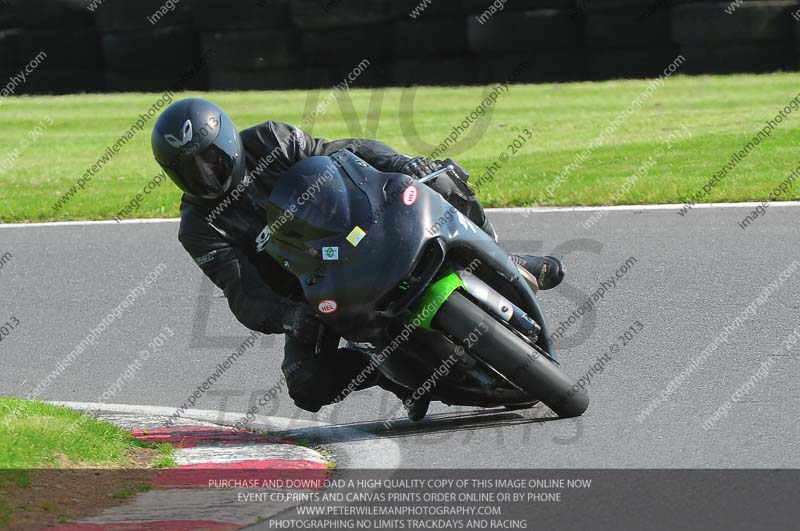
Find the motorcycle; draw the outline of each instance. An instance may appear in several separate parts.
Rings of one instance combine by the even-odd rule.
[[[376,370],[414,396],[453,405],[518,409],[542,402],[562,418],[580,416],[588,407],[588,394],[563,373],[556,358],[532,277],[526,280],[499,244],[425,183],[453,170],[452,165],[417,180],[406,175],[380,172],[350,151],[342,150],[331,155],[304,159],[284,173],[274,187],[267,204],[268,223],[257,244],[299,280],[308,303],[315,308],[325,327],[371,358],[367,371]]]

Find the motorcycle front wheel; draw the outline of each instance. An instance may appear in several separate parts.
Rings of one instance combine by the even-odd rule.
[[[510,382],[549,407],[560,417],[565,418],[580,416],[586,411],[589,403],[588,394],[561,371],[558,365],[530,345],[461,293],[455,290],[440,308],[432,322],[432,328],[447,334],[472,354],[493,368]]]

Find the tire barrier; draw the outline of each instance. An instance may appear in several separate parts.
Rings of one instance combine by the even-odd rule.
[[[11,28],[9,29],[0,29],[0,69],[4,69],[10,67],[15,67],[19,65],[19,45],[20,29]]]
[[[463,57],[468,50],[467,33],[467,27],[463,17],[427,16],[416,20],[405,18],[395,23],[394,32],[394,49],[398,59],[436,56],[455,57]]]
[[[682,45],[742,44],[775,41],[789,41],[791,37],[793,20],[789,13],[795,3],[791,1],[770,1],[743,2],[729,15],[724,9],[732,7],[730,2],[716,2],[678,5],[672,11],[672,37],[675,42]]]
[[[53,68],[42,65],[29,78],[21,88],[20,93],[33,94],[69,94],[89,92],[97,92],[105,88],[104,77],[104,71],[98,68],[94,69],[68,68]]]
[[[94,16],[86,7],[86,2],[82,0],[13,0],[8,10],[13,12],[12,18],[21,29],[16,37],[16,64],[20,66],[36,61],[36,68],[16,90],[15,94],[64,94],[99,91],[104,88],[101,50],[99,36],[94,27]],[[0,85],[4,85],[7,77],[0,79]]]
[[[582,18],[570,10],[540,9],[528,11],[509,11],[510,8],[499,12],[487,19],[482,20],[476,17],[467,18],[469,44],[473,51],[484,53],[489,52],[504,52],[529,53],[545,51],[580,49],[584,47],[583,28]]]
[[[615,78],[642,77],[656,77],[662,74],[664,67],[676,58],[679,52],[676,46],[669,45],[659,47],[636,49],[627,49],[601,50],[590,54],[588,65],[590,78],[596,80]],[[692,62],[696,58],[692,54]]]
[[[657,76],[679,53],[687,57],[682,74],[757,72],[797,69],[800,49],[800,0],[247,0],[0,0],[0,84],[38,54],[47,53],[35,73],[15,93],[62,93],[96,91],[157,91],[169,87],[180,73],[195,64],[202,55],[214,51],[203,71],[192,78],[191,90],[245,90],[329,88],[337,85],[358,65],[368,61],[353,87],[480,84],[504,81],[523,61],[526,66],[515,74],[514,81],[530,83]]]
[[[516,0],[513,4],[509,4],[509,8],[513,6],[516,9],[548,9],[577,10],[579,5],[591,3],[599,0]],[[476,15],[484,13],[493,4],[493,0],[462,0],[461,4],[465,12]]]
[[[180,74],[177,68],[148,68],[143,70],[114,71],[110,70],[105,70],[105,90],[112,92],[162,92],[173,88]],[[207,75],[201,75],[188,80],[184,90],[203,90],[207,85]]]
[[[650,9],[659,0],[608,0],[591,2],[584,13],[587,49],[591,52],[599,50],[621,49],[628,50],[663,46],[671,44],[670,25],[670,12],[665,9]]]
[[[24,28],[48,28],[52,29],[79,28],[90,28],[94,27],[93,13],[87,8],[87,0],[17,0],[11,9],[15,11],[17,24]]]
[[[453,85],[453,73],[457,71],[459,84],[468,85],[482,82],[483,78],[477,61],[473,59],[453,58],[420,58],[416,59],[402,59],[395,62],[394,68],[393,85],[402,86],[431,85]]]
[[[393,71],[390,67],[395,63],[379,63],[375,62],[363,63],[354,62],[348,65],[326,66],[313,66],[305,68],[305,87],[311,89],[329,89],[340,85],[351,75],[355,78],[347,81],[354,87],[359,88],[380,87],[394,84]]]
[[[210,69],[246,70],[250,69],[257,70],[268,68],[293,66],[302,64],[302,56],[298,44],[300,40],[300,33],[294,29],[271,29],[263,31],[255,30],[225,31],[213,33],[207,33],[203,35],[203,52],[205,53],[213,49],[215,52],[210,62]]]
[[[194,27],[202,31],[211,31],[237,29],[276,28],[287,28],[292,26],[288,0],[228,0],[224,2],[217,0],[192,0],[192,4]]]
[[[742,44],[718,46],[695,47],[681,47],[681,53],[688,58],[685,66],[686,72],[690,74],[728,74],[742,72],[764,73],[795,68],[796,53],[793,48],[782,43],[775,44],[769,43],[760,44]]]
[[[793,1],[770,0],[743,2],[738,6],[728,2],[689,3],[675,6],[671,11],[671,32],[673,41],[680,45],[681,52],[688,58],[686,72],[691,73],[707,73],[766,72],[796,68],[793,26],[798,23],[789,13],[798,7]]]
[[[103,34],[101,38],[105,64],[110,70],[119,71],[127,71],[140,69],[174,67],[176,73],[183,64],[196,61],[200,54],[200,46],[196,34],[189,28],[164,27],[151,30],[145,30]]]
[[[382,24],[390,22],[393,18],[391,5],[393,0],[290,0],[290,10],[293,21],[298,28],[305,30],[310,29],[353,28],[365,29],[376,24]],[[347,38],[347,33],[342,33],[341,38]]]
[[[18,25],[18,20],[17,12],[18,0],[6,0],[0,4],[0,29],[13,28]]]
[[[25,29],[19,33],[19,64],[27,63],[33,57],[43,51],[47,54],[46,60],[38,70],[44,70],[64,68],[87,69],[101,69],[103,59],[99,33],[91,28],[72,28],[70,29]]]
[[[173,4],[175,8],[171,9],[165,4],[165,0],[105,0],[95,11],[95,27],[102,32],[115,32],[152,29],[156,30],[164,26],[191,27],[192,23],[192,15],[188,3],[182,0]]]
[[[651,77],[659,75],[666,64],[670,63],[677,55],[678,49],[673,45],[670,32],[670,21],[669,2],[665,0],[597,0],[588,4],[584,12],[586,43],[588,51],[588,74],[590,79],[597,80],[616,78],[643,77]]]
[[[372,62],[387,62],[394,52],[393,27],[384,25],[371,25],[348,34],[346,38],[339,38],[341,34],[339,29],[321,29],[304,31],[301,38],[304,63],[313,66],[350,65],[354,66],[364,59],[368,59]]]
[[[250,90],[284,90],[305,85],[305,71],[301,68],[296,67],[292,68],[278,68],[259,70],[241,70],[221,68],[209,70],[209,84],[214,90],[227,91]]]
[[[478,62],[481,66],[481,75],[480,79],[482,83],[495,83],[507,81],[511,77],[515,83],[536,83],[562,81],[577,81],[587,78],[587,68],[585,55],[578,51],[562,51],[558,52],[547,52],[539,54],[511,54],[493,55],[479,58]]]
[[[421,0],[394,0],[389,5],[390,12],[394,20],[424,20],[430,16],[449,15],[464,15],[467,11],[463,2],[455,1],[449,1],[439,2],[433,1],[423,4]],[[458,18],[463,21],[463,17],[450,17],[454,19]]]

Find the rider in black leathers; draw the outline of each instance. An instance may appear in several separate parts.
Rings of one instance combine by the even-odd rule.
[[[154,127],[151,143],[156,160],[184,193],[181,204],[180,242],[206,275],[223,291],[236,318],[248,328],[265,334],[286,333],[285,357],[282,366],[290,396],[300,408],[313,411],[340,398],[341,391],[368,363],[366,356],[356,351],[338,348],[338,338],[326,337],[314,311],[303,299],[300,284],[266,253],[256,251],[256,240],[267,223],[265,211],[266,201],[276,180],[285,170],[306,157],[332,154],[342,149],[349,149],[378,170],[405,174],[417,178],[443,167],[443,162],[403,156],[379,141],[359,139],[329,141],[313,137],[290,125],[271,121],[238,132],[223,110],[202,98],[176,101],[162,113]],[[478,200],[466,184],[468,176],[458,167],[459,179],[444,174],[429,184],[465,215],[491,235],[495,233]],[[553,287],[563,279],[563,265],[554,257],[513,257],[517,263],[536,278],[541,289]],[[407,399],[405,390],[375,373],[375,377],[360,388],[379,385],[401,397],[412,421],[425,417],[428,401]]]

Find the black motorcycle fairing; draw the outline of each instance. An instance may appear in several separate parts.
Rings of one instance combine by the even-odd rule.
[[[353,341],[368,340],[384,327],[386,320],[376,313],[376,306],[388,293],[409,276],[433,238],[441,239],[448,251],[462,249],[474,256],[513,287],[524,303],[523,307],[542,325],[544,319],[535,296],[527,286],[506,252],[489,236],[451,205],[438,193],[424,185],[409,183],[409,176],[379,172],[350,151],[342,150],[330,156],[307,158],[290,168],[277,182],[268,200],[267,213],[269,225],[264,249],[300,281],[309,304],[320,312],[323,321]],[[540,338],[544,351],[552,352],[544,326]],[[337,260],[325,259],[323,249],[336,249]],[[347,241],[354,230],[364,234],[360,240]],[[412,196],[404,195],[413,188]]]
[[[536,343],[552,360],[556,359],[551,345],[544,335],[547,330],[537,298],[521,276],[507,253],[489,236],[463,214],[452,214],[454,208],[439,194],[423,186],[418,201],[423,201],[419,215],[426,220],[425,238],[443,243],[449,257],[456,258],[459,266],[475,271],[480,270],[490,272],[494,281],[507,283],[512,289],[521,305],[540,325],[542,330]],[[387,334],[373,336],[371,343],[357,346],[372,356],[374,363],[379,364],[384,375],[411,390],[415,389],[444,361],[448,342],[451,349],[455,346],[437,332],[421,329],[413,330],[409,336],[399,328]],[[472,405],[487,407],[526,401],[531,398],[509,383],[491,367],[473,358],[478,363],[476,367],[464,367],[460,362],[458,370],[452,370],[439,379],[429,398],[453,405]]]
[[[314,157],[301,161],[280,178],[270,198],[269,219],[272,228],[262,248],[299,279],[305,296],[325,325],[369,354],[382,374],[412,390],[430,375],[430,369],[441,363],[445,349],[415,349],[416,342],[397,341],[398,327],[404,327],[403,315],[380,315],[376,309],[421,270],[430,249],[441,248],[437,270],[447,260],[461,267],[469,267],[471,262],[480,264],[479,277],[491,284],[512,287],[521,307],[541,325],[540,348],[551,354],[543,317],[535,295],[526,284],[508,255],[492,238],[457,210],[432,188],[409,180],[405,175],[379,172],[350,152],[340,151],[329,157]],[[460,365],[440,379],[432,398],[450,404],[483,405],[525,402],[532,397],[523,394],[488,365],[473,358],[473,365]],[[323,248],[336,248],[335,259],[324,259]],[[416,329],[411,334],[434,335],[440,332]],[[348,238],[356,228],[362,233],[359,238]],[[313,197],[303,195],[310,187],[314,192]],[[320,180],[327,170],[329,177]]]
[[[426,223],[415,218],[422,211],[404,203],[402,196],[404,190],[412,185],[420,192],[425,186],[407,184],[409,176],[379,172],[349,151],[343,150],[329,157],[310,157],[298,163],[282,175],[270,196],[267,209],[269,231],[263,249],[300,280],[307,300],[328,326],[338,331],[342,336],[355,341],[372,337],[385,326],[385,320],[376,314],[376,304],[411,273],[429,238],[424,235]],[[330,252],[331,256],[323,256],[323,250]]]

